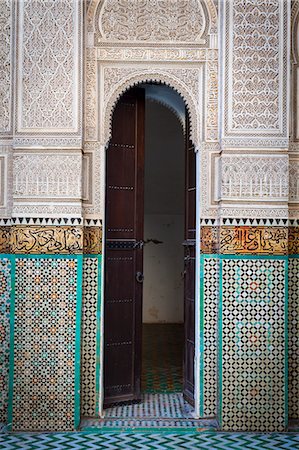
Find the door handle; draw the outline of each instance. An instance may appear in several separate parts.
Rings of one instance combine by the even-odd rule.
[[[144,279],[144,276],[142,272],[137,272],[136,275],[136,281],[139,283],[143,283]]]

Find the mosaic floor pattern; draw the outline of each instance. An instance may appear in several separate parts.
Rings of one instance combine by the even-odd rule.
[[[299,448],[299,435],[291,434],[260,434],[238,433],[127,433],[82,433],[27,434],[7,435],[0,435],[0,449],[11,450],[35,450],[39,449],[46,450],[67,450],[90,450],[94,449],[109,450],[125,449],[127,450],[136,449],[145,450],[154,449],[158,450],[175,449],[198,449],[219,450],[228,449],[237,450],[254,449],[275,450],[282,449],[294,450]]]
[[[144,393],[142,402],[138,404],[116,406],[105,410],[105,419],[84,418],[81,422],[81,429],[88,430],[107,428],[119,429],[136,428],[146,429],[151,428],[170,428],[177,427],[181,429],[188,428],[211,430],[217,429],[217,422],[214,420],[201,420],[194,419],[193,408],[188,403],[184,401],[182,393],[162,394],[152,394]]]
[[[149,393],[163,393],[178,392],[182,391],[182,379],[183,371],[182,367],[183,355],[183,324],[143,324],[143,349],[142,372],[142,391]]]

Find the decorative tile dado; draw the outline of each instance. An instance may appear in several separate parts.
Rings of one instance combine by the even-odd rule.
[[[287,336],[286,329],[286,261],[282,259],[271,259],[222,259],[220,273],[222,284],[220,343],[220,359],[221,375],[219,380],[221,429],[226,430],[247,431],[284,431],[287,425],[286,396],[287,377],[286,358],[286,342]]]
[[[101,254],[102,252],[102,228],[100,227],[88,226],[89,227],[84,227],[83,236],[83,250],[85,254]]]
[[[1,72],[0,95],[0,135],[9,134],[12,132],[12,77],[13,72],[12,67],[13,29],[12,25],[13,23],[13,0],[1,0],[0,5],[1,30],[0,33],[0,62]]]
[[[100,293],[99,272],[101,269],[99,257],[83,257],[83,264],[82,321],[82,353],[81,376],[81,416],[94,417],[99,413],[99,371],[100,357],[99,353],[100,343],[100,305],[99,303]]]
[[[218,253],[219,245],[219,237],[220,227],[218,226],[201,226],[200,232],[201,244],[201,253],[208,254],[213,254]]]
[[[228,227],[222,226],[220,229],[220,242],[219,247],[220,253],[225,254],[267,254],[286,255],[288,252],[288,227],[253,227],[247,226],[237,227]]]
[[[17,3],[18,31],[17,56],[17,82],[18,86],[16,132],[21,133],[45,134],[49,133],[80,134],[81,114],[81,69],[80,46],[82,37],[81,24],[81,2],[74,0],[58,0],[39,1],[25,0]]]
[[[225,11],[224,37],[225,41],[224,82],[225,89],[223,106],[224,124],[224,138],[229,138],[230,143],[225,141],[225,145],[234,145],[234,139],[243,140],[243,147],[248,138],[248,146],[262,147],[270,147],[274,135],[278,136],[273,146],[282,145],[288,136],[287,117],[287,108],[288,88],[287,84],[288,56],[287,34],[288,30],[288,3],[277,0],[271,0],[267,2],[252,0],[231,0],[223,3],[222,7]],[[261,142],[257,146],[256,139]]]
[[[7,423],[8,391],[9,358],[10,327],[10,305],[11,283],[11,264],[9,259],[1,257],[0,260],[0,423]]]
[[[290,419],[299,419],[299,385],[298,381],[299,377],[299,342],[298,338],[299,334],[299,258],[289,258],[288,269],[288,291],[289,295],[288,316],[288,344],[289,382],[288,386],[289,396],[289,415]]]
[[[217,413],[217,368],[218,338],[218,312],[219,290],[219,260],[216,258],[203,258],[201,262],[203,265],[203,291],[201,312],[203,324],[203,345],[201,353],[201,372],[203,376],[201,380],[200,391],[200,417],[216,417]]]
[[[17,254],[80,254],[83,250],[83,227],[73,226],[30,226],[13,226],[11,229],[11,252]]]
[[[175,0],[138,2],[130,0],[124,0],[120,2],[117,0],[106,0],[106,2],[100,2],[96,15],[96,43],[105,42],[111,42],[115,44],[121,42],[142,43],[142,45],[150,43],[159,43],[159,45],[167,43],[175,44],[185,42],[185,43],[201,45],[207,44],[207,29],[209,25],[209,19],[204,2],[197,0],[187,0],[179,1]]]
[[[80,336],[81,314],[81,298],[82,292],[80,275],[82,262],[80,258],[75,257],[45,257],[24,257],[15,259],[15,283],[13,337],[13,365],[10,371],[10,386],[14,387],[10,392],[9,407],[10,415],[8,419],[14,431],[25,430],[39,431],[72,430],[79,426],[80,412],[79,398],[80,382]]]

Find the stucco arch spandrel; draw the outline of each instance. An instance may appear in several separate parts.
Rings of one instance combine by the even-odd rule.
[[[112,118],[114,109],[121,95],[130,88],[142,83],[161,83],[168,86],[176,91],[182,98],[186,106],[190,120],[190,137],[197,151],[200,147],[201,138],[200,133],[200,127],[199,106],[194,98],[190,94],[188,87],[182,81],[167,73],[162,71],[147,71],[143,70],[139,73],[131,74],[123,78],[119,83],[115,85],[112,91],[103,104],[102,110],[104,119],[104,127],[102,128],[101,141],[102,145],[107,145],[111,137]]]
[[[96,26],[95,19],[99,16],[99,12],[103,7],[106,0],[89,0],[87,7],[87,28],[90,33],[96,31]],[[218,29],[218,15],[217,10],[215,4],[213,0],[198,0],[200,4],[204,4],[208,14],[209,29],[208,32],[211,33],[216,34]]]

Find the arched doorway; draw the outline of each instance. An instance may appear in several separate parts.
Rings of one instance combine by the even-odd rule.
[[[145,179],[149,179],[149,167],[145,170],[150,149],[146,147],[146,121],[145,110],[146,94],[151,89],[159,99],[159,86],[147,83],[128,90],[120,98],[114,111],[112,123],[112,136],[108,146],[106,158],[106,215],[105,238],[105,279],[104,302],[104,406],[125,402],[139,402],[142,397],[142,306],[144,294],[144,246],[157,239],[145,238],[145,214],[148,201],[150,197]],[[187,401],[194,405],[195,312],[195,270],[196,216],[195,212],[196,196],[196,168],[194,147],[190,139],[189,120],[185,106],[178,93],[166,87],[179,101],[173,106],[171,96],[166,100],[167,105],[182,119],[184,130],[180,129],[182,141],[181,158],[179,165],[182,180],[181,189],[183,222],[181,227],[182,237],[180,244],[181,251],[181,269],[182,287],[181,300],[183,313],[182,318],[184,332],[182,343],[183,349],[182,390]],[[173,178],[168,180],[165,168],[166,179],[158,181],[165,183],[164,188],[174,187],[176,182]],[[161,90],[160,97],[162,104],[166,93]],[[175,198],[173,204],[177,203],[179,198]]]

